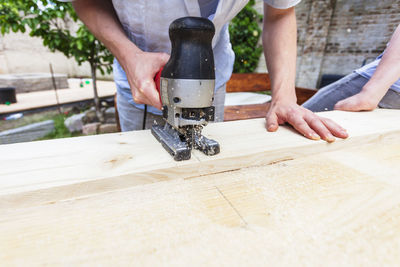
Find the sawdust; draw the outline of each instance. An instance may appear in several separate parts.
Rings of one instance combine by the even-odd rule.
[[[340,159],[332,152],[321,155],[277,163],[272,165],[248,168],[186,180],[180,179],[138,186],[116,192],[105,193],[95,196],[18,210],[6,210],[0,217],[0,229],[8,229],[2,232],[0,246],[0,262],[16,265],[75,265],[79,264],[120,265],[132,264],[154,266],[166,265],[173,266],[203,265],[212,266],[260,266],[271,265],[366,266],[397,265],[400,260],[400,234],[398,226],[400,222],[400,188],[392,185],[360,168],[353,168],[346,157]],[[392,152],[390,147],[376,148],[379,153],[396,161],[398,153]],[[362,155],[371,165],[374,153],[363,154],[361,149],[350,150],[355,157]],[[390,168],[392,173],[400,170],[400,164],[381,165],[379,161],[376,168]]]

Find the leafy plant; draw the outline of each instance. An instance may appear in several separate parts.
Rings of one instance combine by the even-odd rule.
[[[79,132],[77,132],[71,133],[65,125],[65,121],[68,117],[68,115],[62,114],[58,114],[52,117],[52,118],[54,122],[55,129],[44,137],[39,139],[42,140],[64,138],[82,136],[83,134]]]
[[[0,30],[3,35],[9,33],[11,29],[14,32],[24,32],[27,26],[30,30],[30,36],[42,38],[44,46],[48,47],[52,52],[59,51],[68,57],[73,57],[79,65],[85,62],[89,62],[91,69],[91,75],[93,80],[94,100],[96,108],[96,113],[100,120],[104,119],[100,111],[100,105],[97,90],[97,78],[96,71],[99,70],[102,74],[111,72],[112,68],[113,56],[100,41],[95,38],[78,18],[71,4],[57,1],[39,0],[0,0]],[[78,25],[77,29],[71,29],[71,24]]]
[[[259,43],[261,32],[259,25],[262,21],[262,16],[258,14],[256,10],[253,7],[256,1],[251,0],[237,16],[231,21],[229,28],[232,46],[236,56],[234,66],[234,73],[249,73],[254,71],[258,65],[259,59],[263,50],[261,45]]]
[[[20,15],[17,7],[12,1],[8,1],[0,0],[0,31],[2,35],[3,35],[10,32],[11,29],[14,32],[19,32],[17,31],[25,32],[25,28],[24,24],[20,23]]]

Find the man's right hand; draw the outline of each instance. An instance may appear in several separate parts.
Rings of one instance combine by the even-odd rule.
[[[106,45],[106,46],[117,59],[125,71],[130,85],[134,101],[138,103],[151,105],[161,110],[161,105],[154,81],[154,77],[159,70],[165,65],[169,58],[169,55],[164,53],[150,53],[144,52],[128,39],[116,14],[112,1],[106,0],[76,0],[71,2],[79,17],[97,38]]]
[[[155,85],[154,78],[157,73],[168,61],[170,56],[165,53],[137,52],[130,55],[126,55],[124,62],[122,65],[126,73],[134,101],[139,104],[148,104],[158,109],[162,108],[158,92]]]

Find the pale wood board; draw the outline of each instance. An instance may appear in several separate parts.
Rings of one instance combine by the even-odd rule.
[[[354,147],[281,162],[271,165],[245,168],[238,170],[188,179],[178,179],[143,185],[41,205],[34,205],[26,207],[4,206],[0,207],[0,261],[2,266],[168,266],[397,266],[400,259],[400,142],[397,138],[388,143],[382,140],[360,147]]]
[[[0,114],[19,112],[28,110],[53,106],[57,105],[57,98],[54,90],[43,91],[17,94],[17,103],[8,106],[6,105],[0,104]],[[82,88],[79,87],[79,82],[78,78],[73,80],[69,80],[69,89],[58,90],[57,92],[60,104],[63,104],[76,102],[93,99],[94,95],[92,84],[86,85]],[[114,82],[108,81],[98,81],[97,84],[99,97],[112,97],[116,92],[116,87]]]
[[[221,154],[213,158],[196,153],[191,161],[175,163],[147,131],[0,146],[0,261],[2,266],[83,265],[103,265],[186,266],[190,265],[225,266],[305,265],[310,266],[397,265],[400,260],[400,161],[400,111],[378,110],[366,113],[330,112],[321,115],[333,118],[348,129],[351,137],[332,144],[307,140],[288,128],[282,127],[278,133],[266,133],[263,119],[209,125],[204,132],[221,143]]]
[[[194,177],[272,163],[338,149],[372,143],[380,140],[388,142],[399,139],[400,127],[400,110],[377,110],[373,112],[356,113],[338,112],[328,112],[320,115],[332,118],[347,128],[350,136],[347,140],[338,140],[332,144],[321,141],[313,141],[300,136],[288,127],[281,127],[277,133],[270,133],[265,130],[263,119],[211,124],[204,129],[205,135],[218,141],[221,146],[221,153],[212,157],[206,156],[195,150],[191,160],[176,163],[148,131],[143,131],[35,142],[0,146],[0,207],[15,203],[22,205],[33,203],[44,203],[58,199],[74,198],[82,195],[95,194],[110,190],[129,187],[134,185]]]

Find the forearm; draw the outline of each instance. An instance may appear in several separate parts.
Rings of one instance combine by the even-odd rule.
[[[398,26],[394,34],[391,39],[389,44],[375,72],[368,83],[363,87],[363,91],[373,93],[381,98],[385,95],[390,86],[400,78],[400,26]]]
[[[294,8],[283,10],[275,9],[265,4],[264,5],[263,44],[265,57],[269,74],[271,81],[271,85],[273,100],[278,101],[283,99],[296,102],[295,87],[296,57],[297,28]]]
[[[142,52],[141,50],[134,45],[127,37],[118,19],[112,4],[110,0],[73,0],[73,6],[79,17],[93,34],[106,46],[122,65],[124,65],[124,60],[127,54]]]

